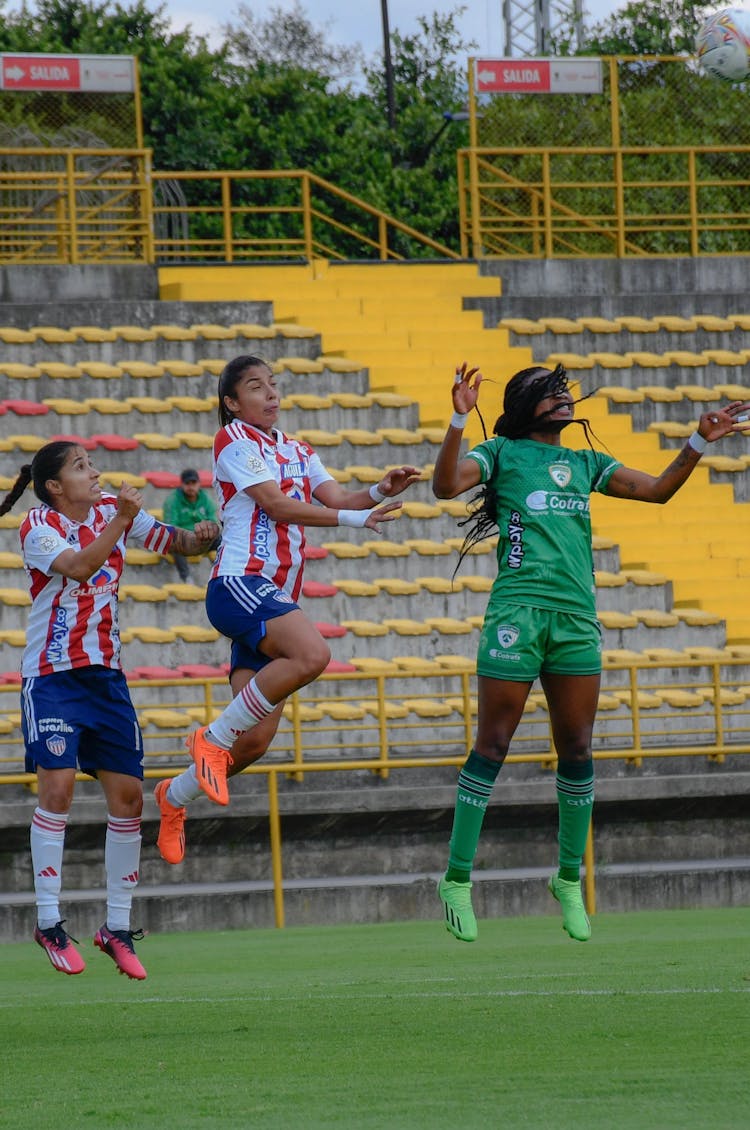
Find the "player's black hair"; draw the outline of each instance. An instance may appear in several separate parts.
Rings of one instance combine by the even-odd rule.
[[[535,411],[540,402],[550,397],[558,397],[569,391],[569,381],[566,369],[561,363],[552,370],[535,365],[519,371],[509,380],[504,393],[502,413],[495,422],[492,434],[510,439],[520,439],[535,431],[544,430],[546,418],[554,413],[554,409],[535,417]],[[497,495],[490,483],[485,483],[468,503],[469,515],[459,522],[459,526],[470,525],[460,549],[454,576],[471,548],[497,531]],[[574,423],[582,427],[589,446],[593,447],[591,423],[583,418],[566,421],[564,427]],[[580,403],[593,393],[589,393],[573,402]]]
[[[0,504],[0,516],[7,514],[31,482],[38,500],[49,505],[51,500],[46,487],[47,480],[58,478],[60,471],[67,459],[71,449],[81,445],[72,440],[58,440],[46,444],[36,452],[30,464],[26,464],[21,467],[15,482]]]
[[[248,368],[264,367],[270,371],[271,367],[265,359],[252,355],[240,355],[227,363],[219,377],[218,386],[218,416],[220,427],[224,426],[233,420],[234,416],[226,406],[223,399],[228,396],[233,397],[238,383]]]

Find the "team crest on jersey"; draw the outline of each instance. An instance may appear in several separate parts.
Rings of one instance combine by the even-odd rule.
[[[507,649],[513,646],[519,637],[519,630],[516,626],[509,624],[498,625],[497,632],[498,642],[502,648]]]
[[[570,466],[563,463],[554,463],[549,466],[548,470],[551,477],[557,486],[561,488],[565,488],[570,483],[572,474]]]
[[[281,603],[292,603],[291,598],[284,592],[279,590],[274,594],[273,598],[276,602]]]
[[[36,534],[32,533],[30,537],[31,544],[37,551],[45,554],[53,551],[59,543],[57,539],[50,535],[40,533]]]
[[[250,454],[247,459],[247,467],[250,472],[256,474],[263,472],[267,469],[265,462],[261,458],[254,454]]]
[[[55,734],[47,738],[45,743],[48,750],[54,757],[60,757],[65,753],[66,747],[66,740],[61,734]]]

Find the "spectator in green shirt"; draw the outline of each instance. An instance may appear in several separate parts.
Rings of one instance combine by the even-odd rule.
[[[200,487],[200,482],[197,470],[190,468],[182,470],[180,486],[170,493],[165,500],[163,511],[164,522],[169,525],[192,531],[198,522],[206,520],[217,521],[217,506],[211,495]],[[187,557],[174,552],[172,555],[181,581],[189,583],[193,582]]]

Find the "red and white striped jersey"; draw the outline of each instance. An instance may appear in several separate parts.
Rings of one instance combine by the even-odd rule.
[[[303,525],[273,522],[246,492],[245,488],[274,480],[284,495],[309,504],[317,487],[333,478],[309,444],[290,437],[275,428],[270,435],[236,419],[218,431],[214,441],[214,480],[223,526],[222,541],[210,577],[258,574],[268,578],[293,599],[297,600],[302,584],[305,538]]]
[[[118,588],[125,557],[126,542],[131,536],[146,548],[163,555],[167,553],[174,539],[174,528],[160,522],[143,509],[139,511],[126,533],[116,543],[104,565],[84,583],[51,571],[52,562],[66,549],[82,550],[95,539],[116,514],[118,501],[112,496],[104,495],[91,509],[84,523],[79,524],[47,505],[40,505],[30,510],[20,529],[21,549],[30,584],[32,605],[27,626],[27,640],[20,669],[24,678],[93,665],[120,668],[120,640],[118,610]]]

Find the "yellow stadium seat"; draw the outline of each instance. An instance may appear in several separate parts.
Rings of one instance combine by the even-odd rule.
[[[177,377],[184,377],[201,376],[204,370],[200,364],[179,359],[170,359],[162,362],[163,369],[164,373]]]
[[[434,658],[436,663],[451,673],[457,674],[464,673],[471,674],[476,671],[476,660],[472,658],[450,654],[451,655],[435,655]]]
[[[207,372],[216,377],[220,376],[226,365],[226,360],[217,358],[213,359],[200,358],[196,363],[202,371]]]
[[[683,423],[675,421],[652,421],[647,428],[647,432],[662,435],[666,438],[673,439],[677,439],[688,438],[695,429],[695,422]]]
[[[682,398],[681,394],[674,388],[660,385],[641,385],[640,388],[645,398],[657,402],[663,402],[667,403],[680,401]]]
[[[330,397],[304,393],[302,394],[293,394],[283,397],[281,401],[281,408],[285,410],[289,408],[295,407],[305,411],[311,410],[313,411],[332,408],[334,402]]]
[[[220,637],[220,633],[214,628],[209,626],[193,625],[175,625],[173,630],[176,637],[190,643],[207,643],[217,641]]]
[[[693,316],[693,320],[699,328],[706,331],[723,332],[728,332],[735,328],[735,324],[731,318],[712,315],[705,315],[697,314]]]
[[[419,636],[430,635],[432,628],[425,622],[407,618],[387,618],[382,621],[385,626],[399,635],[408,636]]]
[[[282,710],[282,714],[285,719],[290,722],[297,718],[303,723],[320,721],[324,716],[323,710],[319,707],[308,704],[287,702]]]
[[[694,318],[690,317],[686,318],[680,316],[666,315],[664,316],[655,316],[653,320],[657,322],[660,328],[668,332],[693,332],[698,328],[698,324]]]
[[[674,613],[656,609],[631,609],[632,613],[637,619],[641,623],[650,628],[664,628],[673,627],[679,624],[679,617]]]
[[[453,707],[446,702],[442,702],[439,700],[415,698],[403,699],[404,704],[411,712],[422,718],[439,718],[448,717],[455,712]]]
[[[22,433],[9,435],[5,437],[5,443],[9,444],[9,447],[3,447],[4,450],[11,450],[17,448],[25,452],[36,452],[45,444],[45,437],[28,433]]]
[[[464,518],[467,514],[467,501],[464,499],[451,499],[449,500],[437,500],[437,504],[441,512],[455,518]]]
[[[465,587],[467,587],[465,578],[456,578],[455,582],[450,577],[434,576],[421,576],[414,579],[419,587],[435,594],[447,594],[453,592],[459,592]]]
[[[451,635],[462,635],[471,633],[473,629],[472,625],[466,620],[461,620],[449,617],[429,617],[424,621],[431,628],[442,634]]]
[[[60,344],[71,343],[76,340],[76,335],[70,331],[56,326],[42,325],[30,326],[30,330],[37,342],[42,341],[48,344]]]
[[[117,334],[113,329],[90,325],[74,325],[69,327],[70,332],[74,334],[76,338],[89,343],[97,343],[112,342],[117,340]]]
[[[158,378],[164,375],[164,364],[125,359],[119,362],[119,367],[123,374],[129,375],[134,378],[143,378],[147,379]]]
[[[273,327],[278,335],[290,339],[309,339],[319,336],[319,332],[316,328],[302,325],[292,322],[279,321],[273,323]]]
[[[164,588],[160,588],[152,585],[133,583],[134,584],[127,583],[119,585],[119,594],[122,599],[131,599],[139,602],[156,603],[160,603],[168,599],[168,593]]]
[[[345,620],[340,623],[358,637],[375,637],[388,635],[389,628],[383,624],[365,620]]]
[[[383,476],[383,472],[382,468],[369,465],[364,465],[348,464],[347,469],[353,477],[364,483],[378,483]]]
[[[546,359],[542,363],[544,367],[554,369],[559,363],[569,370],[586,370],[594,368],[595,362],[591,356],[571,353],[556,352],[548,355]]]
[[[369,394],[343,393],[332,393],[326,398],[332,403],[342,408],[351,409],[364,409],[371,408],[375,403],[381,404],[381,397],[388,395],[386,394],[379,394],[375,395]],[[411,403],[406,397],[406,404]]]
[[[644,399],[644,393],[639,389],[635,389],[618,386],[610,386],[597,389],[595,395],[602,397],[616,404],[627,404],[642,403]]]
[[[393,662],[397,664],[399,668],[412,673],[438,675],[444,673],[440,665],[433,661],[422,656],[393,656]]]
[[[613,710],[620,709],[622,705],[620,699],[613,695],[605,692],[600,692],[598,699],[597,710]]]
[[[8,588],[0,588],[0,604],[10,606],[26,607],[32,605],[31,597],[28,591],[24,589]]]
[[[159,628],[155,626],[146,625],[142,626],[130,626],[121,633],[122,639],[124,643],[130,643],[134,638],[144,643],[162,644],[174,642],[176,637],[172,630]],[[122,585],[120,590],[122,593]]]
[[[411,555],[411,550],[409,546],[404,544],[385,540],[373,541],[369,540],[362,543],[362,545],[377,556],[388,558],[407,557]]]
[[[175,450],[181,447],[181,441],[175,436],[160,433],[140,432],[133,433],[133,438],[145,447],[151,450]]]
[[[451,546],[446,542],[431,541],[427,539],[405,539],[404,544],[410,549],[422,556],[447,556],[452,554],[453,550]]]
[[[157,336],[155,330],[133,325],[114,325],[110,327],[117,337],[125,341],[132,342],[141,343],[155,340]]]
[[[322,447],[331,447],[340,446],[342,442],[342,435],[324,430],[308,429],[299,429],[296,434],[302,441],[309,443],[313,448]]]
[[[622,573],[615,573],[603,570],[595,570],[595,583],[596,587],[607,588],[613,588],[626,586],[628,578]]]
[[[402,511],[408,517],[414,519],[430,519],[440,517],[442,511],[438,505],[416,501],[404,501]]]
[[[361,721],[365,716],[366,712],[363,706],[357,703],[343,701],[327,700],[324,702],[320,703],[323,712],[335,721]]]
[[[655,571],[644,569],[633,569],[623,568],[622,572],[625,577],[634,584],[648,586],[660,586],[666,584],[669,579],[666,575]]]
[[[147,480],[141,476],[125,471],[105,471],[101,473],[100,478],[103,484],[107,484],[117,490],[124,482],[140,490],[146,486]]]
[[[604,368],[629,368],[633,366],[631,360],[628,355],[608,352],[593,352],[587,355],[594,363],[599,365]]]
[[[126,551],[125,564],[138,565],[154,565],[159,563],[162,559],[161,555],[151,551],[135,546],[132,547],[128,546]]]
[[[176,729],[185,730],[189,729],[192,721],[188,712],[158,707],[147,707],[139,711],[139,720],[142,725],[153,725],[161,729]]]
[[[636,617],[630,614],[612,610],[601,610],[598,614],[598,618],[604,627],[608,629],[624,629],[635,628],[638,623]]]
[[[89,414],[91,410],[90,406],[84,402],[70,398],[45,398],[41,401],[51,410],[60,415],[82,415]]]
[[[125,414],[132,412],[132,406],[127,401],[117,400],[113,398],[95,397],[85,398],[84,403],[88,405],[91,409],[104,415]]]
[[[539,322],[545,329],[554,334],[579,334],[583,332],[583,326],[579,320],[575,320],[563,317],[541,317]]]
[[[407,717],[409,713],[409,708],[402,703],[385,699],[381,702],[378,700],[361,700],[360,705],[365,712],[375,717],[379,717],[382,710],[384,716],[389,720],[402,719]]]
[[[0,340],[6,344],[33,344],[37,340],[33,332],[16,327],[5,326],[0,328]]]
[[[93,378],[100,379],[119,379],[123,376],[123,371],[119,364],[116,365],[98,361],[77,362],[76,367],[80,375],[87,375]]]
[[[399,669],[397,665],[393,662],[376,657],[353,657],[350,661],[352,665],[364,674],[371,675],[399,675]],[[387,632],[378,634],[387,634]]]
[[[663,705],[663,700],[660,694],[641,690],[635,691],[637,704],[639,709],[657,709]],[[628,689],[614,689],[610,693],[626,706],[630,706],[632,702],[632,692]]]
[[[673,361],[676,365],[684,367],[702,367],[707,364],[707,360],[704,354],[691,351],[666,351],[665,356]]]
[[[197,330],[191,328],[174,324],[156,324],[149,327],[157,337],[169,341],[183,342],[196,340],[198,336]]]
[[[677,384],[675,389],[692,402],[705,403],[711,403],[716,402],[721,399],[720,395],[714,390],[701,385],[687,384]]]
[[[24,629],[0,629],[0,642],[13,647],[25,647],[26,643],[26,634]]]
[[[708,360],[717,364],[726,366],[746,364],[747,358],[743,351],[734,351],[726,349],[707,349],[703,351],[704,355]]]
[[[0,569],[21,569],[24,567],[22,554],[10,551],[2,551],[0,554]]]
[[[174,438],[178,440],[180,445],[186,446],[192,449],[211,449],[213,446],[213,436],[209,434],[198,432],[185,432],[179,431],[174,433]]]
[[[493,583],[493,578],[478,575],[474,576],[470,575],[469,576],[457,577],[452,582],[457,589],[460,585],[472,592],[482,593],[486,593],[491,590]]]
[[[656,353],[651,351],[628,351],[626,355],[634,365],[644,368],[660,368],[669,367],[672,363],[665,355]]]
[[[605,333],[610,334],[621,332],[622,326],[618,321],[598,316],[581,316],[577,320],[584,329],[594,333]]]
[[[175,581],[164,584],[161,589],[167,596],[172,596],[181,601],[202,602],[205,598],[205,586],[187,582]]]
[[[535,335],[545,333],[547,328],[542,321],[538,321],[522,318],[502,318],[498,324],[498,328],[504,329],[515,333],[519,335]]]
[[[237,338],[238,334],[237,330],[231,326],[227,326],[211,323],[193,323],[190,328],[195,331],[198,336],[207,340],[233,340]]]
[[[235,331],[238,337],[243,337],[247,339],[268,339],[276,336],[276,332],[274,328],[270,326],[253,323],[231,323],[229,328]]]
[[[214,412],[218,405],[218,397],[213,397],[201,398],[201,397],[186,395],[172,395],[164,398],[171,406],[181,411],[201,413],[206,412]]]
[[[659,692],[660,697],[670,706],[677,708],[691,708],[703,706],[705,701],[704,696],[701,692],[688,690],[679,688],[662,688]]]
[[[378,595],[379,589],[377,585],[367,582],[354,579],[342,579],[336,578],[334,582],[336,588],[347,595],[355,597],[374,597]]]
[[[286,371],[298,375],[323,372],[325,367],[322,362],[308,358],[294,357],[280,357],[275,360],[271,366],[273,372],[277,374]]]
[[[40,378],[41,370],[39,366],[20,363],[5,362],[0,362],[0,371],[9,379],[16,379],[23,380]]]
[[[172,411],[173,406],[168,400],[156,397],[142,396],[128,396],[125,401],[133,408],[143,414],[152,414],[167,413]]]
[[[338,559],[356,559],[368,557],[370,552],[366,545],[354,542],[336,541],[322,542],[322,547]]]
[[[354,446],[376,446],[382,444],[383,438],[378,431],[356,428],[344,428],[338,433],[340,440],[348,442]]]
[[[77,365],[68,364],[61,362],[56,362],[44,360],[36,361],[36,366],[42,375],[45,374],[54,379],[80,379],[80,371]]]
[[[420,589],[420,584],[415,581],[409,581],[399,578],[381,578],[373,580],[373,583],[379,591],[383,591],[391,595],[415,595],[419,593]]]
[[[632,333],[649,333],[656,332],[661,328],[658,321],[654,318],[647,318],[640,316],[617,316],[614,320],[624,329]]]
[[[689,626],[693,627],[714,625],[722,622],[722,617],[715,613],[701,609],[695,608],[677,608],[675,610],[680,620]]]
[[[363,366],[359,362],[339,356],[327,355],[321,355],[317,359],[324,369],[328,369],[332,373],[343,373],[360,372]]]

